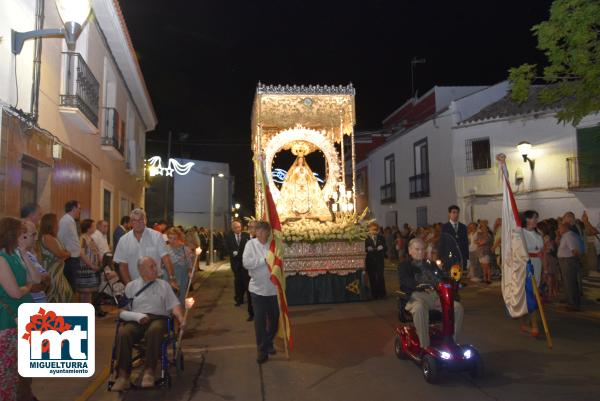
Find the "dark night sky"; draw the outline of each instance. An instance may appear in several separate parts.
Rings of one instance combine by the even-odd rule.
[[[249,206],[252,198],[252,170],[250,148],[250,114],[257,81],[272,84],[345,84],[352,82],[357,90],[357,129],[379,128],[382,120],[410,96],[410,61],[414,55],[426,59],[426,64],[418,65],[415,78],[419,93],[423,93],[435,85],[464,85],[493,84],[506,78],[508,68],[527,62],[543,62],[530,30],[531,26],[547,18],[551,0],[436,1],[382,0],[359,1],[351,0],[208,1],[204,0],[122,0],[121,4],[159,120],[156,131],[148,134],[147,153],[166,155],[166,143],[153,142],[167,139],[167,131],[189,134],[187,142],[213,145],[194,146],[178,144],[173,146],[172,156],[230,163],[232,174],[236,176],[236,199]]]

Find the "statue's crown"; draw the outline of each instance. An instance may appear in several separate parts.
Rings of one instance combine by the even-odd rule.
[[[310,148],[308,144],[304,142],[295,142],[294,144],[293,142],[291,149],[293,154],[297,156],[303,156],[309,153],[310,153]]]

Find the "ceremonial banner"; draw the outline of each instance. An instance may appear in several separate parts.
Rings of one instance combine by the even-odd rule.
[[[530,260],[522,230],[521,223],[515,199],[510,185],[508,172],[503,160],[499,160],[502,176],[503,188],[502,211],[502,280],[501,285],[503,298],[508,312],[512,318],[517,318],[532,312],[537,308],[537,304],[533,286],[533,266]]]
[[[285,288],[285,276],[283,270],[283,262],[282,258],[283,254],[283,236],[282,229],[274,200],[270,191],[262,160],[255,160],[255,167],[259,173],[257,176],[262,187],[264,196],[264,220],[268,222],[271,226],[271,235],[269,239],[269,251],[267,257],[267,262],[271,275],[271,280],[278,290],[278,300],[280,312],[279,327],[279,335],[284,338],[286,345],[286,349],[292,349],[293,343],[288,313],[288,309]]]

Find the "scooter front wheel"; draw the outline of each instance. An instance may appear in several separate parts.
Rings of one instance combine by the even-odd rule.
[[[407,359],[408,356],[404,350],[403,343],[402,339],[400,335],[396,335],[394,343],[394,347],[395,355],[400,359]]]
[[[436,383],[439,379],[440,372],[440,368],[438,363],[435,358],[428,354],[423,356],[422,363],[422,370],[424,378],[428,383],[432,384]]]

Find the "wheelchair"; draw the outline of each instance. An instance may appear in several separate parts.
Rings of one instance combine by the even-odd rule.
[[[164,336],[160,348],[160,356],[159,360],[160,366],[160,374],[155,381],[155,388],[171,388],[172,380],[170,368],[175,367],[176,375],[180,376],[184,369],[184,357],[180,347],[177,334],[174,325],[174,321],[172,316],[164,317],[167,321],[167,332]],[[112,348],[108,384],[108,391],[110,391],[117,378],[118,368],[116,365],[117,340],[120,328],[126,321],[117,318],[116,323],[115,335]],[[131,362],[132,370],[136,367],[142,365],[145,358],[145,341],[142,337],[141,341],[133,346],[132,360]],[[132,388],[137,388],[132,382]]]

